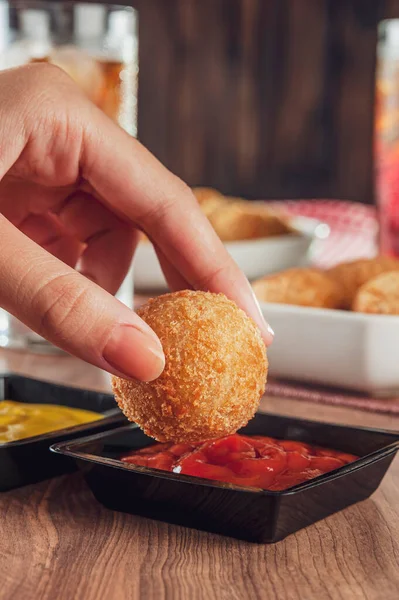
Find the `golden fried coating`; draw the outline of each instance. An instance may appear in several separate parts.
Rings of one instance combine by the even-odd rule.
[[[216,438],[233,433],[245,425],[254,415],[264,392],[267,373],[266,349],[258,329],[252,320],[231,301],[221,294],[186,290],[160,296],[149,301],[138,310],[138,314],[158,335],[162,343],[166,359],[166,366],[160,377],[152,382],[146,383],[113,377],[113,388],[118,405],[128,419],[135,422],[150,436],[159,441],[192,442]]]
[[[197,187],[192,189],[193,193],[197,200],[200,205],[204,204],[210,200],[224,198],[223,194],[215,189],[207,187]]]
[[[345,295],[344,308],[351,308],[356,294],[360,287],[375,277],[383,273],[391,271],[399,270],[399,261],[393,258],[380,256],[373,259],[362,259],[340,264],[325,272],[345,289]]]
[[[246,201],[236,201],[221,205],[216,211],[215,209],[208,217],[214,229],[222,241],[226,242],[231,241],[256,239],[269,237],[292,233],[292,230],[284,219],[271,211],[264,206],[254,205],[250,202]]]
[[[253,289],[259,301],[312,307],[327,308],[341,308],[343,301],[343,293],[340,287],[335,281],[331,279],[323,272],[316,269],[306,268],[293,268],[273,275],[265,277],[253,283]]]
[[[220,192],[211,188],[194,188],[193,192],[197,200],[200,205],[202,211],[208,219],[216,211],[221,207],[229,202],[227,200]]]
[[[227,200],[223,197],[213,197],[215,198],[210,198],[204,202],[200,207],[205,216],[210,220],[211,220],[214,214],[225,207],[227,204]]]
[[[372,279],[360,287],[355,297],[353,305],[353,310],[357,312],[392,315],[399,315],[399,271],[390,271],[382,274]]]

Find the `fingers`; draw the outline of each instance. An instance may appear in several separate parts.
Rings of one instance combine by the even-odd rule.
[[[138,143],[91,104],[59,69],[42,69],[31,67],[3,74],[0,98],[7,115],[0,124],[1,137],[8,141],[0,158],[0,178],[11,169],[13,177],[32,181],[46,188],[72,187],[83,179],[93,188],[96,198],[122,219],[143,229],[154,241],[164,259],[165,264],[172,265],[175,271],[190,287],[224,293],[245,310],[259,324],[266,343],[270,343],[271,337],[246,279],[227,252],[198,206],[190,190]],[[14,131],[7,131],[8,123],[19,125]],[[107,281],[106,285],[112,286],[112,282]],[[13,219],[21,218],[18,213]]]
[[[132,227],[123,222],[107,208],[89,194],[81,191],[75,191],[66,196],[67,189],[47,189],[37,185],[18,180],[10,180],[1,184],[1,212],[29,237],[55,256],[73,268],[80,257],[79,270],[112,294],[117,292],[130,266],[137,239],[137,235]]]
[[[169,262],[165,256],[159,248],[155,247],[155,249],[159,262],[168,285],[170,290],[177,291],[191,288],[191,286]]]
[[[272,332],[265,322],[247,279],[235,264],[199,207],[190,190],[177,178],[166,169],[135,140],[117,128],[98,111],[91,121],[83,136],[82,163],[82,174],[98,195],[114,212],[140,226],[156,244],[164,264],[172,265],[181,278],[195,289],[207,289],[213,292],[222,292],[233,300],[251,316],[260,327],[266,344],[271,344]]]
[[[95,237],[91,238],[87,246],[82,255],[78,268],[78,271],[93,281],[112,294],[116,294],[120,287],[130,267],[133,258],[133,254],[138,241],[138,232],[134,230],[128,230],[127,228],[122,230],[112,230],[106,233],[102,233]]]
[[[56,214],[67,230],[86,245],[79,264],[79,271],[108,291],[113,294],[117,292],[130,266],[138,239],[138,232],[131,226],[122,221],[90,194],[80,191],[72,194],[56,207]]]
[[[164,357],[161,345],[154,332],[133,312],[101,288],[55,258],[37,245],[0,215],[0,238],[2,242],[2,251],[0,257],[0,305],[13,314],[32,329],[66,351],[116,375],[148,381],[158,377],[164,368]]]
[[[19,225],[19,229],[27,236],[46,250],[71,267],[75,267],[84,249],[84,245],[76,238],[68,234],[54,216],[49,214],[43,215],[30,215]]]
[[[19,227],[29,214],[40,215],[49,213],[53,206],[57,206],[72,190],[75,186],[68,188],[45,187],[34,183],[28,179],[20,178],[15,178],[6,176],[0,183],[0,208],[1,212],[10,222]]]

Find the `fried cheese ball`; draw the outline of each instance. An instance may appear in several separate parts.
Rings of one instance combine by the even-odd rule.
[[[359,288],[353,304],[353,310],[357,312],[378,314],[395,315],[399,315],[399,270],[382,274],[372,279]]]
[[[162,343],[166,359],[165,369],[159,378],[151,382],[128,381],[114,376],[112,382],[117,403],[127,418],[137,423],[145,433],[159,441],[194,442],[221,437],[235,432],[246,424],[254,416],[265,389],[267,370],[266,349],[259,330],[252,320],[231,301],[221,294],[187,290],[163,295],[149,301],[136,312],[155,331]]]
[[[343,287],[345,291],[344,308],[351,309],[356,294],[360,287],[380,274],[391,271],[399,270],[399,261],[393,258],[380,256],[373,259],[362,259],[340,264],[326,271],[327,274]]]
[[[322,271],[310,268],[292,268],[273,275],[267,276],[260,279],[253,283],[252,287],[259,301],[264,302],[278,303],[302,306],[337,309],[341,307],[343,302],[343,292],[339,285]]]
[[[283,218],[275,214],[266,207],[257,205],[251,206],[252,203],[247,201],[234,201],[223,205],[209,215],[208,217],[211,224],[221,240],[227,242],[242,240],[250,240],[275,236],[292,233],[292,230]]]

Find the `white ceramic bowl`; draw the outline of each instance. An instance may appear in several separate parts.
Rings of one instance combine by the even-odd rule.
[[[247,240],[225,243],[226,247],[237,264],[250,280],[291,267],[302,266],[308,263],[313,241],[324,239],[330,234],[328,226],[316,220],[303,217],[294,217],[289,220],[291,226],[298,231],[298,235],[284,235],[254,240]],[[136,290],[164,290],[167,286],[155,252],[152,245],[148,242],[139,244],[136,252],[134,264],[134,282]]]
[[[270,376],[319,384],[368,393],[375,396],[394,396],[399,394],[399,365],[397,351],[399,344],[399,316],[369,315],[344,311],[292,306],[279,304],[261,303],[262,311],[275,332],[275,338],[268,352],[270,363]]]

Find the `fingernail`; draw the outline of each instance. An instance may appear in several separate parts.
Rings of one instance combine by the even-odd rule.
[[[264,342],[267,347],[271,345],[273,341],[274,337],[274,332],[270,325],[268,324],[262,314],[262,321],[259,325]]]
[[[259,315],[257,322],[263,336],[266,345],[268,346],[272,343],[274,336],[274,332],[270,325],[266,321],[261,309],[259,302],[251,286],[252,296]]]
[[[165,365],[165,359],[161,343],[149,327],[149,332],[145,332],[131,325],[123,325],[117,325],[113,331],[103,351],[103,357],[108,364],[128,379],[137,379],[141,381],[152,381],[161,375]]]

